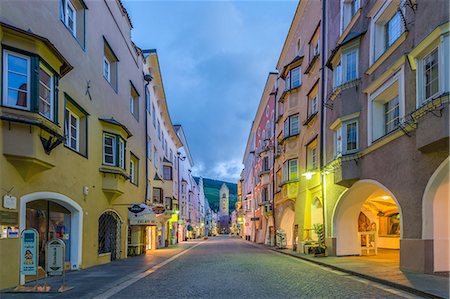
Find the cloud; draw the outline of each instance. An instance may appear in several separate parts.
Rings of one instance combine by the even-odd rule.
[[[157,48],[169,110],[173,122],[182,124],[188,140],[192,156],[196,164],[194,174],[236,182],[242,168],[241,163],[251,125],[269,72],[274,70],[281,49],[297,5],[297,1],[238,1],[234,2],[230,1],[125,1],[125,5],[131,16],[134,26],[132,36],[137,45],[144,49]]]

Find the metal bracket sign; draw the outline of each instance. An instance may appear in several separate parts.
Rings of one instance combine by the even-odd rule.
[[[60,239],[53,239],[47,243],[47,248],[46,271],[49,276],[58,276],[63,275],[64,269],[65,245],[65,243]]]
[[[37,275],[37,271],[38,265],[37,266],[38,256],[38,252],[39,236],[37,230],[30,228],[31,229],[26,229],[22,231],[21,236],[21,266],[20,270],[21,274],[26,275]]]

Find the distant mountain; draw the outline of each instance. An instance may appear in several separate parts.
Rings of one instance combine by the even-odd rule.
[[[205,196],[208,200],[211,209],[215,211],[219,211],[220,199],[220,189],[223,183],[225,183],[229,189],[230,194],[229,195],[229,208],[230,214],[235,208],[235,204],[237,200],[237,184],[226,182],[225,181],[203,178],[203,183]],[[198,184],[199,180],[199,177],[193,177]]]

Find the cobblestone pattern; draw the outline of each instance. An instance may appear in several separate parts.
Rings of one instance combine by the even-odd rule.
[[[379,287],[363,280],[359,280],[349,275],[333,271],[287,256],[271,252],[263,248],[256,247],[242,240],[224,237],[217,237],[206,242],[146,277],[116,294],[113,298],[397,298],[405,294],[390,290],[385,287]]]

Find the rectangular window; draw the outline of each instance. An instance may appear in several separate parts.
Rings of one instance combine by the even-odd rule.
[[[4,51],[3,60],[4,71],[3,82],[3,104],[6,106],[26,110],[30,110],[30,83],[31,79],[30,72],[30,57],[8,51]]]
[[[297,159],[293,159],[288,161],[289,169],[289,180],[294,180],[298,179],[298,161]]]
[[[76,36],[76,10],[71,2],[72,1],[66,0],[65,3],[65,18],[64,22],[68,29],[71,31],[72,35]]]
[[[337,87],[341,85],[342,83],[341,77],[342,75],[342,68],[340,62],[334,69],[334,87]]]
[[[153,188],[153,203],[156,204],[163,204],[163,190],[160,188]]]
[[[118,60],[117,56],[115,54],[107,41],[104,38],[104,42],[103,65],[103,77],[109,82],[113,89],[117,92],[118,82],[118,67],[117,69]]]
[[[125,142],[122,138],[117,135],[112,134],[108,133],[103,133],[103,164],[113,166],[117,166],[125,170]]]
[[[264,158],[263,156],[262,163],[262,169],[263,173],[264,171],[268,171],[270,170],[269,163],[269,159],[266,155]]]
[[[161,140],[161,131],[160,122],[158,118],[157,123],[157,131],[158,139]]]
[[[104,57],[103,60],[103,75],[105,79],[109,82],[110,82],[111,78],[110,79],[111,64],[107,57]]]
[[[139,161],[137,157],[134,154],[130,153],[130,182],[136,185],[138,184],[138,173],[139,167],[138,165]]]
[[[291,136],[299,134],[299,116],[297,113],[296,115],[290,116],[289,119],[290,126],[289,127],[289,135]]]
[[[131,85],[130,90],[130,111],[136,120],[139,120],[139,95],[133,84],[129,84]]]
[[[163,179],[166,180],[172,180],[172,167],[165,165],[163,167]]]
[[[108,134],[104,134],[103,139],[103,163],[107,165],[110,165],[115,166],[116,164],[116,136]]]
[[[147,157],[151,162],[152,158],[152,142],[150,137],[148,135],[147,138]]]
[[[80,118],[74,113],[68,109],[66,107],[65,114],[64,126],[65,130],[65,145],[78,152],[80,149]]]
[[[402,21],[400,12],[398,12],[387,22],[386,27],[386,48],[388,48],[399,38],[402,33]]]
[[[389,101],[384,104],[384,112],[385,116],[384,120],[385,128],[385,132],[383,133],[387,134],[393,131],[398,128],[399,124],[399,101],[398,97],[395,97],[395,98]]]
[[[315,139],[307,145],[306,150],[307,150],[306,155],[307,153],[306,160],[306,169],[309,170],[307,171],[316,169],[318,166],[318,160],[317,143],[317,139]]]
[[[357,121],[352,121],[354,122],[349,122],[345,124],[346,130],[346,152],[349,152],[357,150],[358,146],[357,142],[358,142],[358,125]]]
[[[423,59],[423,74],[425,97],[425,102],[426,102],[439,92],[439,79],[438,56],[438,50],[437,48],[428,55]]]
[[[45,67],[41,64],[39,72],[39,113],[49,119],[53,121],[54,107],[54,78],[52,73]]]
[[[293,88],[297,87],[301,85],[300,68],[301,67],[298,67],[291,70],[291,88]]]
[[[156,120],[155,107],[153,103],[152,104],[152,122],[154,127],[156,128]]]
[[[335,132],[335,139],[334,137],[335,145],[335,157],[338,157],[342,155],[342,127],[339,127]]]
[[[285,90],[287,90],[291,89],[291,80],[290,73],[289,71],[285,79]]]
[[[346,56],[346,82],[354,80],[357,78],[357,50],[355,49],[345,54]]]
[[[167,140],[164,140],[165,152],[165,157],[168,158],[168,149]]]

